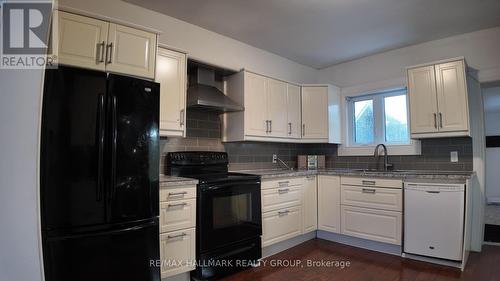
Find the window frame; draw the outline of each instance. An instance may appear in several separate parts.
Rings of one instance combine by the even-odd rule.
[[[388,89],[374,91],[344,96],[343,103],[344,120],[343,124],[344,140],[343,144],[339,146],[338,152],[339,156],[362,156],[373,155],[376,144],[382,143],[386,145],[390,155],[421,155],[421,149],[420,141],[411,139],[410,130],[410,123],[409,100],[406,86]],[[387,142],[386,139],[385,123],[386,119],[385,112],[385,98],[388,97],[401,95],[406,94],[407,117],[408,127],[408,134],[409,142]],[[355,143],[355,135],[354,102],[359,101],[368,100],[373,99],[374,133],[374,143],[366,144]]]

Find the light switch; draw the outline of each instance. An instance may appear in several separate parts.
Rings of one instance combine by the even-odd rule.
[[[458,162],[458,152],[456,151],[451,151],[450,154],[450,162]]]

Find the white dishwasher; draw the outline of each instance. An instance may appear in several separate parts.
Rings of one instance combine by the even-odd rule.
[[[462,260],[463,238],[464,232],[465,184],[438,184],[416,183],[406,182],[404,186],[404,252],[406,253],[438,258],[457,261]]]

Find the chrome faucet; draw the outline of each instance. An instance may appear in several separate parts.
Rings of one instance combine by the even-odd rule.
[[[293,168],[291,167],[283,161],[283,160],[276,156],[276,159],[279,164],[283,166],[288,170],[292,170],[293,172]]]
[[[393,164],[388,163],[388,158],[387,147],[383,144],[379,144],[375,147],[374,156],[378,160],[379,156],[379,148],[381,145],[384,151],[384,171],[388,171],[388,169],[393,167]],[[378,161],[377,162],[378,164]]]

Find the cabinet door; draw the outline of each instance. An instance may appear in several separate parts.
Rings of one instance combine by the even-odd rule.
[[[304,178],[303,191],[302,212],[303,216],[303,233],[311,232],[317,229],[317,185],[316,176],[309,176]]]
[[[436,87],[434,70],[434,66],[427,66],[423,67],[408,69],[408,89],[410,109],[410,116],[411,132],[412,134],[425,133],[433,133],[438,131],[437,120],[437,112]]]
[[[302,121],[303,125],[302,132],[302,138],[311,139],[328,139],[328,88],[323,86],[315,86],[313,87],[302,87]]]
[[[287,134],[289,138],[300,138],[301,134],[301,114],[300,87],[292,84],[287,84],[287,122],[288,128]]]
[[[464,61],[456,61],[452,62],[435,65],[436,85],[437,91],[439,131],[443,132],[462,131],[468,130],[468,117],[469,119],[467,93],[465,78]]]
[[[108,71],[149,78],[154,78],[155,70],[155,61],[157,44],[156,43],[156,34],[116,24],[110,22],[109,26],[107,62],[106,69]]]
[[[192,228],[196,226],[196,199],[189,199],[187,200],[182,200],[166,202],[160,202],[160,233],[162,233],[177,230],[179,229]]]
[[[253,136],[268,136],[268,128],[267,123],[268,119],[267,88],[267,77],[262,76],[247,72],[245,72],[244,82],[245,104],[245,134]]]
[[[186,128],[185,124],[186,88],[186,55],[181,53],[161,48],[159,48],[156,63],[156,82],[160,83],[160,135],[165,136],[185,136],[185,132]]]
[[[171,276],[181,273],[190,271],[195,269],[194,263],[195,255],[195,228],[177,231],[160,234],[160,258],[162,262],[161,267],[161,278],[165,278]]]
[[[58,28],[53,28],[54,32],[58,30],[58,35],[51,37],[57,41],[55,45],[56,50],[54,50],[58,57],[57,62],[61,64],[69,65],[105,71],[105,49],[108,32],[108,23],[103,21],[60,11],[56,11],[54,19],[58,21]]]
[[[276,80],[272,79],[268,79],[267,87],[268,87],[267,97],[268,105],[268,114],[270,122],[270,136],[277,137],[286,137],[288,133],[287,116],[286,114],[287,110],[287,88],[286,83]]]
[[[289,239],[294,237],[300,235],[302,230],[301,223],[302,222],[301,209],[300,207],[292,207],[263,213],[262,218],[262,226],[263,230],[262,239],[262,246],[265,247],[275,243]]]
[[[341,224],[342,234],[391,244],[401,245],[402,237],[402,212],[397,212],[380,210],[347,206],[342,206],[342,219]]]
[[[318,176],[318,229],[319,229],[331,232],[340,233],[340,177],[336,176]]]

